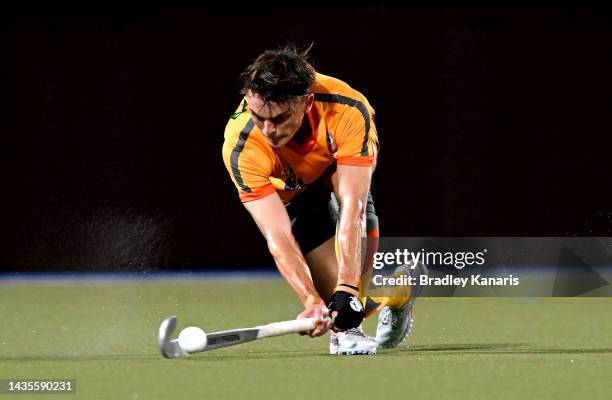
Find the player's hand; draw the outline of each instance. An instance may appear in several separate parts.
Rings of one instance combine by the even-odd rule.
[[[307,318],[311,317],[315,318],[317,324],[315,329],[308,331],[300,333],[302,335],[308,335],[312,337],[320,336],[327,332],[332,326],[332,322],[329,318],[329,310],[321,299],[320,301],[307,305],[304,311],[300,313],[297,317],[298,319],[303,318]]]
[[[362,303],[355,294],[339,289],[337,289],[332,296],[329,304],[328,305],[329,312],[334,320],[334,331],[344,331],[349,329],[358,327],[364,319],[365,311]]]

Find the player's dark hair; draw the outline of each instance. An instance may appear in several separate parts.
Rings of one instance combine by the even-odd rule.
[[[267,50],[258,56],[253,63],[246,68],[240,76],[242,85],[241,94],[245,95],[249,90],[262,98],[264,102],[291,103],[308,94],[310,87],[315,83],[315,69],[308,61],[308,54],[312,46],[301,52],[295,47],[290,45],[274,50]]]

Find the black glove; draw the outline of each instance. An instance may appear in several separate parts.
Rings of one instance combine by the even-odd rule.
[[[328,307],[330,315],[333,316],[335,311],[334,327],[340,330],[345,330],[358,327],[364,319],[365,311],[362,303],[356,296],[348,292],[341,290],[336,290],[331,297]]]

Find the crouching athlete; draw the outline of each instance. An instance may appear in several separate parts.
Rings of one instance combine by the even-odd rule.
[[[331,329],[330,354],[375,354],[378,346],[389,348],[397,347],[410,330],[412,323],[412,306],[417,292],[408,287],[404,296],[389,298],[372,298],[359,295],[363,275],[367,275],[367,268],[362,271],[361,258],[362,237],[368,236],[368,251],[375,249],[379,230],[370,185],[378,154],[379,146],[373,110],[366,98],[343,81],[317,72],[307,60],[307,53],[288,47],[263,52],[241,75],[243,99],[227,123],[222,154],[225,165],[243,203],[264,236],[277,267],[305,308],[297,318],[315,317],[317,325],[308,335],[316,338]],[[362,319],[380,310],[376,338],[367,336],[361,327]]]

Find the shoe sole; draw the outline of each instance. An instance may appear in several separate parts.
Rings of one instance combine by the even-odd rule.
[[[339,351],[335,353],[329,353],[332,355],[339,355],[337,356],[344,355],[376,355],[378,351],[374,350],[364,351]]]

